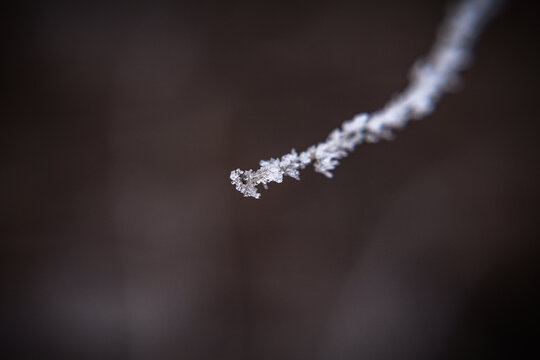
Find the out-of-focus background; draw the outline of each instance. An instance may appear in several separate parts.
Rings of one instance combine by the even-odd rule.
[[[314,144],[356,113],[376,110],[407,85],[407,74],[414,61],[428,52],[449,3],[445,1],[336,1],[269,2],[165,1],[111,3],[53,1],[19,2],[3,13],[1,137],[1,293],[0,351],[13,359],[525,359],[538,352],[539,260],[539,61],[537,13],[526,1],[510,3],[486,30],[477,47],[474,65],[465,74],[461,91],[444,97],[433,116],[409,125],[394,141],[361,146],[338,167],[332,180],[306,169],[300,182],[290,179],[263,192],[261,200],[245,199],[228,183],[230,169],[257,167],[257,162]]]

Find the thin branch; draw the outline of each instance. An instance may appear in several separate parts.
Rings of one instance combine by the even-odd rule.
[[[351,120],[345,121],[340,128],[333,130],[326,140],[299,153],[294,150],[280,158],[260,161],[258,171],[234,169],[230,174],[231,183],[246,197],[260,198],[260,194],[257,190],[257,186],[262,184],[266,189],[269,182],[281,183],[285,175],[300,180],[300,171],[312,163],[316,171],[330,178],[334,175],[330,172],[339,164],[339,160],[347,156],[359,144],[365,142],[376,142],[382,139],[392,139],[394,130],[403,128],[411,119],[420,119],[430,114],[443,94],[451,89],[460,81],[459,74],[471,62],[473,45],[487,19],[491,16],[499,2],[495,0],[465,0],[453,10],[442,26],[436,42],[430,54],[426,59],[418,61],[412,68],[410,84],[404,91],[393,99],[382,109],[371,114],[364,113],[357,115]]]

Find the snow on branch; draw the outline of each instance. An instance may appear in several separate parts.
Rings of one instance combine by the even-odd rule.
[[[330,172],[339,164],[339,160],[347,156],[359,144],[365,142],[376,142],[382,139],[391,139],[394,130],[402,128],[412,119],[420,119],[428,115],[433,111],[438,100],[460,80],[459,73],[470,63],[472,47],[484,24],[498,4],[498,0],[466,0],[453,9],[442,26],[435,45],[427,58],[419,61],[413,66],[410,76],[410,83],[404,91],[393,99],[382,109],[371,114],[364,113],[357,115],[351,120],[345,121],[340,128],[333,130],[324,142],[314,145],[299,153],[294,150],[280,158],[260,161],[258,170],[233,170],[230,174],[231,183],[246,197],[260,198],[257,186],[262,184],[266,189],[269,182],[281,183],[285,175],[299,180],[300,171],[312,163],[316,171],[330,178],[334,175]]]

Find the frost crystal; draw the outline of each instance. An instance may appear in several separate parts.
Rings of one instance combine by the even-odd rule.
[[[294,150],[278,159],[262,160],[258,170],[233,170],[230,175],[231,183],[246,197],[260,198],[260,194],[256,187],[261,184],[266,188],[268,183],[273,182],[282,183],[284,175],[300,180],[300,171],[312,163],[316,171],[330,178],[340,159],[344,158],[361,142],[376,142],[382,139],[392,139],[394,130],[403,128],[412,119],[420,119],[430,114],[443,93],[450,90],[460,81],[459,74],[470,62],[472,46],[484,24],[498,4],[498,0],[469,0],[461,3],[448,18],[442,27],[436,43],[427,59],[417,62],[411,70],[411,81],[408,87],[382,109],[370,115],[364,113],[357,115],[351,120],[345,121],[340,128],[332,131],[326,141],[310,147],[299,154]]]

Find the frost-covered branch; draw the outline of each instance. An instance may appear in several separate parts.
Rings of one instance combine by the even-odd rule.
[[[494,0],[465,0],[452,11],[441,28],[437,41],[430,54],[426,59],[417,62],[413,67],[411,73],[411,82],[405,90],[393,99],[382,109],[371,114],[364,113],[357,115],[351,120],[345,121],[340,128],[333,130],[326,140],[299,153],[294,150],[278,159],[261,160],[259,170],[233,170],[230,175],[231,183],[246,197],[260,198],[260,194],[257,190],[257,186],[262,184],[266,189],[269,182],[282,183],[284,175],[299,180],[300,171],[312,163],[316,171],[330,178],[339,161],[353,151],[355,146],[363,142],[376,142],[381,139],[392,139],[393,130],[402,128],[412,119],[420,119],[432,113],[439,98],[459,81],[459,72],[469,64],[473,44],[498,1]]]

